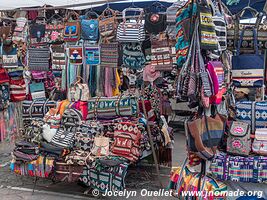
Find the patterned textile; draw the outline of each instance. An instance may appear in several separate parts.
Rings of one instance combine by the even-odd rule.
[[[236,111],[237,109],[236,115],[237,119],[244,122],[248,123],[251,127],[251,133],[255,133],[255,129],[259,128],[263,128],[266,127],[267,123],[266,124],[267,114],[267,102],[255,102],[247,101],[243,101],[241,102],[237,102],[236,105]]]
[[[214,176],[218,179],[223,181],[228,180],[240,182],[267,183],[267,157],[261,156],[248,157],[236,156],[231,156],[226,154],[222,152],[218,153],[211,163],[210,169]]]
[[[50,52],[48,47],[43,47],[41,48],[29,48],[28,50],[28,54],[29,60],[28,62],[30,70],[41,71],[48,71],[49,69],[49,64]]]
[[[43,100],[32,101],[24,100],[22,104],[22,117],[25,118],[43,118],[47,112],[48,112],[50,108],[54,108],[56,107],[56,103],[55,101]]]
[[[115,141],[113,145],[112,152],[114,154],[125,158],[131,161],[137,161],[140,155],[139,151],[140,147],[141,132],[139,129],[138,124],[136,124],[125,122],[120,122],[122,123],[118,123],[115,127],[114,136]]]
[[[54,158],[52,157],[47,157],[39,156],[36,160],[29,162],[23,162],[17,161],[13,159],[11,162],[10,167],[11,171],[19,175],[28,176],[40,177],[44,178],[48,178],[50,175],[54,167]]]
[[[185,31],[189,31],[191,25],[190,20],[193,14],[193,18],[195,18],[197,13],[197,5],[194,3],[192,7],[192,0],[186,4],[186,5],[177,11],[176,16],[176,42],[177,40],[175,47],[176,47],[176,51],[177,65],[181,68],[185,62],[186,61],[187,53],[189,47],[190,41],[189,43],[190,38],[187,37],[191,34],[190,33]]]
[[[76,132],[78,127],[81,125],[82,117],[82,113],[78,110],[71,108],[68,109],[67,108],[63,114],[61,123],[64,130],[74,133]]]
[[[125,186],[125,182],[124,180],[127,172],[128,164],[126,163],[122,163],[114,166],[104,166],[100,164],[100,166],[96,164],[96,167],[92,168],[84,167],[84,170],[82,175],[81,176],[81,181],[85,184],[92,187],[97,189],[102,192],[111,191],[119,191],[123,190]]]
[[[118,66],[119,52],[119,46],[117,42],[115,42],[113,43],[105,44],[101,43],[100,48],[100,58],[101,62],[100,65],[106,67],[116,67]]]
[[[88,101],[88,114],[87,119],[102,118],[111,118],[120,117],[135,116],[138,112],[138,106],[137,99],[134,97],[121,96],[123,97],[109,97],[111,98],[103,97],[93,98]]]
[[[51,144],[55,145],[55,146],[67,148],[72,148],[74,140],[74,134],[73,132],[69,132],[62,129],[59,129],[52,139]]]

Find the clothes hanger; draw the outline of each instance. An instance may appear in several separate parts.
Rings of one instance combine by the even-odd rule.
[[[57,13],[60,11],[56,10],[53,12],[55,12],[48,20],[47,22],[51,22],[53,20],[63,20],[64,18],[60,15]]]

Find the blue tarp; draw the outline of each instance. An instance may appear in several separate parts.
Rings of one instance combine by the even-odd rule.
[[[242,10],[242,8],[243,8],[248,5],[249,0],[240,0],[240,1],[237,5],[233,5],[229,6],[228,7],[232,14],[235,14]],[[129,2],[125,3],[110,3],[109,5],[112,9],[121,11],[126,8],[131,6],[132,4],[133,3]],[[259,11],[262,11],[264,7],[266,0],[251,0],[250,6],[254,8]],[[146,1],[142,2],[135,2],[134,5],[137,7],[146,8],[150,8],[151,6],[155,1]],[[95,7],[94,10],[100,12],[104,10],[107,6],[108,5],[101,5],[103,6]],[[172,3],[165,2],[161,2],[165,7],[169,7]],[[245,16],[250,17],[250,16],[247,12]],[[222,0],[223,1],[226,5],[226,0]]]

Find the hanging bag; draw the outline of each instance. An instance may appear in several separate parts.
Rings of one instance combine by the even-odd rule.
[[[218,42],[215,30],[215,26],[213,21],[211,8],[208,5],[206,1],[207,0],[199,0],[198,6],[199,24],[200,35],[201,43],[201,49],[210,50],[218,50]]]
[[[128,43],[122,45],[123,47],[123,63],[125,67],[129,67],[131,69],[140,69],[144,67],[145,63],[146,62],[145,57],[142,51],[142,47],[141,44],[137,43]]]
[[[5,48],[3,47],[2,53],[3,51],[2,60],[2,67],[7,69],[11,69],[18,68],[18,60],[17,51],[17,47],[15,47],[11,45],[10,48],[11,49]]]
[[[75,12],[70,12],[67,16],[64,25],[64,41],[69,42],[74,42],[79,40],[80,38],[80,26],[79,15]],[[77,20],[71,20],[72,15],[74,15],[76,19]]]
[[[44,47],[38,46],[40,47],[34,46],[28,48],[28,63],[30,71],[49,71],[49,70],[50,50],[49,50],[48,46],[42,46]]]
[[[113,10],[109,8],[106,8],[99,17],[98,19],[99,21],[99,30],[102,40],[108,42],[112,40],[116,35],[117,23],[116,15],[116,11]]]
[[[46,18],[42,17],[37,17],[32,23],[29,28],[30,37],[30,41],[33,46],[33,44],[37,44],[44,43],[45,41],[45,35],[46,25],[46,21],[45,23]]]
[[[63,17],[62,17],[58,14],[55,13],[47,22],[46,26],[46,30],[45,34],[46,42],[51,43],[58,43],[63,42],[63,32],[64,30]]]
[[[28,32],[27,19],[24,17],[20,17],[16,19],[16,27],[15,27],[12,39],[14,43],[15,43],[24,42],[22,43],[26,42],[28,34]]]
[[[158,12],[147,12],[145,15],[145,26],[144,26],[146,31],[151,34],[158,34],[164,31],[166,31],[165,30],[167,26],[166,18],[166,14],[165,14]],[[152,3],[152,6],[156,7],[157,10],[160,11],[164,9],[165,8],[162,4],[158,6],[154,6]],[[154,3],[157,4],[157,2]],[[157,9],[160,8],[159,10]],[[159,2],[158,4],[160,4]]]
[[[52,66],[52,70],[64,70],[66,67],[66,58],[64,46],[60,45],[52,45],[51,48],[51,52]]]
[[[119,55],[119,43],[117,42],[113,42],[111,43],[106,43],[108,44],[101,43],[100,46],[100,65],[103,67],[111,67],[115,68],[118,67]]]
[[[145,39],[145,34],[144,25],[142,22],[143,13],[143,9],[141,8],[127,8],[122,11],[123,17],[123,22],[120,23],[118,27],[117,34],[117,41],[122,42],[120,43],[127,42],[143,42]],[[129,11],[135,12],[139,12],[140,13],[137,17],[136,15],[137,19],[134,22],[130,21],[126,21],[126,12],[130,12]]]
[[[237,54],[232,57],[232,76],[233,84],[238,87],[262,87],[264,83],[264,71],[265,65],[264,60],[264,56],[262,53],[260,56],[257,43],[257,39],[256,37],[257,33],[256,29],[253,29],[254,45],[255,53],[253,54],[240,54],[241,43],[242,43],[245,29],[242,31],[238,45]]]
[[[88,40],[92,42],[97,42],[99,37],[98,19],[96,19],[100,16],[95,12],[93,11],[89,11],[83,16],[81,16],[81,38],[85,40]],[[96,18],[94,19],[93,20],[93,15]]]
[[[83,47],[79,45],[80,46],[76,45],[74,46],[70,46],[69,49],[69,63],[75,65],[82,65],[83,63]]]
[[[87,45],[89,46],[85,46],[85,52],[86,64],[89,65],[99,65],[100,63],[100,48],[99,46]]]

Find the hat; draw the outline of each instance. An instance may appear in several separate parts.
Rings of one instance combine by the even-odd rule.
[[[247,95],[249,94],[250,90],[247,88],[236,88],[235,91],[238,92],[242,92]]]
[[[155,70],[155,66],[151,65],[147,65],[144,69],[143,74],[143,80],[145,81],[152,82],[156,80],[156,79],[160,77],[160,72]]]

